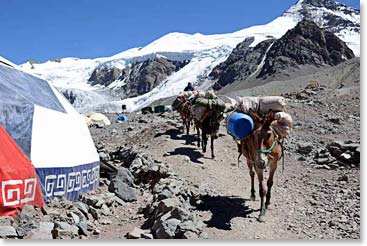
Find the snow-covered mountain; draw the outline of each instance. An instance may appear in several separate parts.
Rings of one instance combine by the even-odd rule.
[[[214,67],[226,60],[236,46],[238,44],[247,38],[252,38],[252,42],[249,46],[254,47],[261,42],[268,39],[278,39],[304,18],[310,18],[320,26],[332,32],[347,44],[357,57],[360,52],[360,11],[331,0],[300,0],[282,15],[271,22],[264,25],[255,26],[227,34],[206,35],[200,34],[170,33],[158,39],[143,47],[130,49],[110,57],[105,57],[93,59],[64,58],[43,63],[28,62],[21,65],[22,69],[48,80],[61,91],[69,93],[72,91],[75,97],[74,106],[81,112],[91,111],[114,112],[119,112],[122,104],[126,104],[129,111],[134,111],[150,104],[156,100],[176,95],[181,92],[188,82],[193,82],[197,87],[208,88],[214,84],[208,77]],[[152,60],[161,57],[173,62],[184,61],[190,61],[186,65],[174,72],[161,76],[163,80],[158,82],[148,93],[133,97],[122,90],[128,82],[126,76],[118,75],[116,71],[123,73],[135,65],[148,60]],[[113,80],[101,84],[91,82],[91,75],[103,71],[109,72],[113,70]]]

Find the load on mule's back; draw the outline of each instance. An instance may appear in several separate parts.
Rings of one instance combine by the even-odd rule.
[[[284,97],[244,97],[238,99],[239,103],[235,111],[227,117],[227,131],[236,141],[239,152],[245,156],[251,179],[251,199],[255,200],[254,176],[256,171],[259,182],[260,210],[259,221],[264,223],[266,210],[270,204],[271,194],[271,189],[273,185],[273,179],[277,166],[279,160],[283,157],[284,163],[284,152],[283,145],[284,139],[290,132],[293,122],[291,116],[285,112],[286,103]],[[269,176],[265,187],[264,172],[265,167],[269,165]]]

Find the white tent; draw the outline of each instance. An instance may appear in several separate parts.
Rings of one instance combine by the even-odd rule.
[[[97,188],[99,181],[99,157],[84,119],[60,93],[46,81],[19,70],[12,64],[6,62],[0,62],[0,123],[32,162],[36,169],[45,199],[56,196],[71,199],[77,199],[79,194]]]

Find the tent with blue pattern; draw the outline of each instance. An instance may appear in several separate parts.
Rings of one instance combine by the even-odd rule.
[[[54,197],[62,197],[72,200],[78,199],[80,194],[97,188],[99,183],[99,157],[84,118],[72,106],[65,97],[46,81],[22,71],[15,66],[0,57],[0,124],[6,131],[34,165],[45,201]]]

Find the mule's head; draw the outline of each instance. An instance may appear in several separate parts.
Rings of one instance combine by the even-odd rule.
[[[249,114],[254,122],[254,130],[252,135],[253,137],[253,143],[256,150],[256,154],[257,158],[255,159],[255,163],[260,167],[265,168],[265,162],[267,158],[269,153],[260,152],[263,150],[271,150],[271,155],[273,152],[272,146],[275,140],[276,141],[274,133],[271,127],[271,124],[274,120],[274,112],[270,110],[262,117],[255,112],[250,110]],[[276,149],[273,150],[276,151]]]
[[[275,120],[275,115],[273,111],[271,110],[269,110],[266,114],[263,119],[262,127],[261,128],[262,136],[265,142],[266,141],[267,141],[272,137],[273,131],[271,127],[272,122]]]
[[[177,111],[180,107],[186,100],[184,96],[180,96],[181,95],[177,96],[177,97],[172,104],[172,107],[176,109]]]
[[[210,110],[208,109],[209,111],[206,118],[203,122],[203,123],[207,129],[207,133],[208,133],[214,137],[214,138],[218,138],[218,134],[220,126],[221,121],[224,119],[223,112],[211,109]]]
[[[249,114],[252,119],[254,123],[254,131],[255,131],[261,127],[263,123],[263,118],[261,118],[259,114],[258,114],[254,111],[250,109],[248,114]]]

